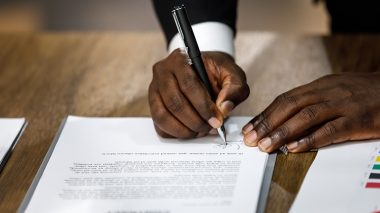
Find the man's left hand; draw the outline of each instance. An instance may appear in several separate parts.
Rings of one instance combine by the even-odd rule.
[[[347,141],[380,138],[380,72],[373,73],[348,73],[337,75],[329,75],[312,82],[289,91],[277,97],[264,111],[254,118],[243,128],[244,140],[246,145],[251,146],[258,146],[263,152],[272,152],[286,144],[290,152],[301,152],[310,150],[333,144]]]

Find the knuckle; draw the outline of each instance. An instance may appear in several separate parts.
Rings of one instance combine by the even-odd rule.
[[[197,79],[193,76],[189,76],[191,75],[187,76],[180,82],[180,86],[183,90],[184,91],[194,91],[196,88]]]
[[[316,144],[315,140],[316,142],[315,136],[316,135],[312,134],[311,135],[303,139],[302,138],[302,142],[308,149],[312,149],[316,148],[315,144]]]
[[[331,136],[337,133],[337,130],[336,125],[331,122],[327,122],[329,123],[325,124],[321,131],[322,131],[322,135],[326,137],[327,136]]]
[[[259,124],[264,117],[263,118],[263,113],[262,113],[258,115],[248,122],[250,123],[255,127]]]
[[[182,51],[181,48],[177,48],[171,52],[168,57],[168,58],[172,59],[176,59],[177,57],[182,55]]]
[[[160,69],[161,71],[161,66],[162,68],[161,63],[162,62],[158,62],[154,64],[152,68],[153,74],[156,75],[159,71]]]
[[[173,95],[168,101],[166,105],[166,106],[170,112],[174,113],[178,113],[183,111],[184,107],[184,102],[183,98],[179,95]]]
[[[307,107],[301,110],[300,114],[301,118],[301,119],[309,121],[312,121],[316,119],[318,111],[316,107],[312,106],[311,107]]]
[[[339,93],[343,96],[348,97],[353,97],[355,93],[352,89],[351,86],[350,86],[343,82],[338,82],[336,86],[336,89],[337,87]]]
[[[180,49],[178,49],[174,52],[173,57],[173,61],[176,66],[181,68],[182,69],[177,69],[174,71],[183,71],[181,70],[189,68],[191,67],[189,61],[189,55],[188,57],[187,53]]]
[[[266,118],[262,120],[258,125],[257,130],[258,132],[267,133],[271,131],[273,130],[271,129],[273,129],[271,124],[268,120],[268,118],[267,120]]]
[[[285,105],[296,106],[297,104],[297,98],[294,96],[289,95],[288,93],[284,93],[280,95],[275,99],[276,104],[281,105]]]
[[[273,133],[272,138],[277,139],[274,141],[278,141],[282,139],[286,139],[288,137],[289,133],[289,128],[285,125],[284,125],[280,127]]]
[[[248,98],[250,94],[250,89],[248,84],[243,84],[240,90],[240,100],[238,101],[242,101]]]
[[[181,49],[180,48],[176,48],[172,53],[173,55],[178,54],[182,53],[181,52]]]

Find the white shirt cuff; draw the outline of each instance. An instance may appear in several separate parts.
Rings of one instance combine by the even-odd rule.
[[[192,26],[197,42],[201,51],[218,51],[226,53],[234,57],[235,50],[234,47],[234,34],[232,29],[227,25],[222,23],[216,22],[202,22],[204,23],[199,23]],[[169,48],[168,49],[169,53],[178,48],[182,48],[185,46],[181,37],[178,33],[172,38],[169,44]]]

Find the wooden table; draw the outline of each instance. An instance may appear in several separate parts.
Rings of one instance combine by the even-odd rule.
[[[0,34],[0,117],[26,117],[29,123],[5,168],[0,175],[0,212],[15,212],[29,187],[45,155],[62,120],[69,114],[88,116],[150,116],[147,98],[147,88],[151,78],[151,65],[166,56],[164,40],[159,32],[153,33],[96,34],[86,33],[32,34]],[[239,33],[237,40],[237,61],[246,70],[253,94],[245,103],[235,110],[234,114],[251,116],[263,109],[276,95],[292,87],[309,81],[330,72],[374,70],[380,67],[380,36],[337,36],[324,38],[309,36],[280,36],[268,33],[247,33]],[[270,191],[267,212],[286,212],[292,203],[306,173],[316,154],[311,153],[279,155],[277,160]]]

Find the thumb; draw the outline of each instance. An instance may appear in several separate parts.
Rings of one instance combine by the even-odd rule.
[[[235,84],[227,83],[225,84],[224,84],[218,95],[216,102],[216,104],[219,110],[223,115],[224,118],[228,117],[231,111],[238,105],[248,97],[250,92],[249,86],[246,83],[242,84]]]

